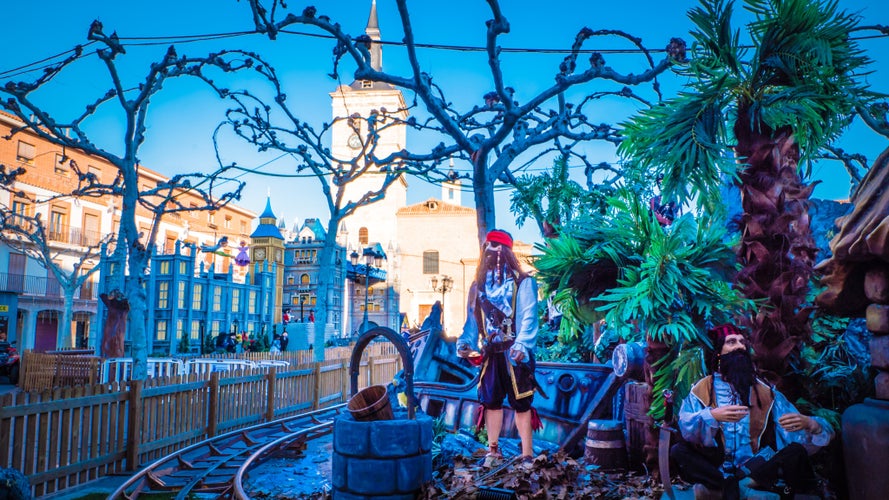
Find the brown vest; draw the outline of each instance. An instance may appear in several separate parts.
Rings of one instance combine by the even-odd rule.
[[[770,414],[773,406],[774,399],[771,388],[763,382],[758,380],[751,389],[750,400],[750,426],[749,426],[751,446],[754,454],[758,452],[763,436],[769,427],[770,435],[774,434],[771,424]],[[701,401],[705,406],[713,408],[717,407],[713,390],[713,376],[709,375],[697,382],[691,389],[691,393]],[[720,429],[719,439],[724,448],[724,437]]]

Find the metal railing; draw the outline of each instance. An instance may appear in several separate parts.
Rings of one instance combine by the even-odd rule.
[[[82,246],[94,246],[98,245],[103,236],[101,232],[88,230],[78,227],[72,227],[68,225],[51,225],[46,235],[50,241],[72,244]]]
[[[46,277],[11,273],[6,273],[0,272],[0,290],[20,293],[25,295],[29,295],[53,297],[62,297],[62,292],[61,287],[57,280]],[[90,300],[95,298],[93,284],[86,284],[75,291],[74,298]]]

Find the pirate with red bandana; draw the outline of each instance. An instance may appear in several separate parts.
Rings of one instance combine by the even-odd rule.
[[[483,421],[488,431],[489,450],[485,464],[489,466],[502,459],[499,442],[503,419],[503,400],[507,399],[515,414],[515,422],[521,441],[523,461],[530,461],[533,455],[532,436],[537,421],[532,405],[536,383],[534,377],[535,361],[533,353],[538,329],[536,281],[523,272],[512,250],[513,241],[508,232],[493,229],[487,234],[475,280],[469,291],[467,320],[461,336],[457,341],[457,354],[481,365],[482,374],[479,386],[479,399],[484,410]]]
[[[712,374],[695,383],[681,407],[678,425],[684,440],[671,447],[670,457],[676,464],[683,479],[695,485],[695,498],[741,499],[742,490],[749,488],[775,491],[783,496],[815,490],[819,487],[807,454],[829,443],[833,435],[830,425],[821,418],[803,415],[779,392],[757,377],[746,336],[736,326],[727,324],[716,327],[707,332],[715,349],[706,362]]]

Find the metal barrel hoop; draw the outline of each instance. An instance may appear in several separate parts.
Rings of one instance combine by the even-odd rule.
[[[351,396],[355,396],[358,392],[358,381],[361,357],[365,349],[373,339],[379,336],[384,337],[394,344],[402,359],[404,377],[406,384],[405,393],[408,399],[408,418],[412,420],[415,418],[415,408],[419,404],[414,392],[413,383],[413,377],[414,367],[412,354],[407,343],[402,336],[390,328],[382,327],[375,327],[365,332],[360,335],[352,352],[349,368],[351,383]]]

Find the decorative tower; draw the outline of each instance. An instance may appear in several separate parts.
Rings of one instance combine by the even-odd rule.
[[[256,265],[263,266],[268,265],[269,270],[275,269],[275,303],[273,309],[273,323],[281,323],[283,292],[282,294],[284,269],[283,263],[284,253],[284,239],[277,225],[277,219],[272,210],[269,196],[265,209],[259,218],[259,224],[251,235],[252,262]]]
[[[339,87],[331,93],[333,118],[340,118],[333,127],[331,149],[336,158],[351,159],[360,155],[367,140],[367,118],[385,109],[387,114],[405,120],[408,116],[402,92],[386,83],[359,80]],[[359,250],[379,242],[383,248],[396,243],[396,212],[406,205],[407,182],[403,178],[389,186],[384,199],[371,205],[358,208],[347,220],[350,231],[347,240],[347,248]],[[380,130],[374,154],[381,157],[404,148],[406,144],[406,129],[402,124]],[[384,175],[378,171],[380,166],[376,166],[367,173],[348,184],[345,199],[356,201],[366,193],[379,190],[382,185]],[[372,41],[370,49],[371,65],[378,71],[382,69],[382,48],[375,0],[372,4],[365,32]],[[357,117],[353,124],[358,127],[358,134],[344,117]]]

